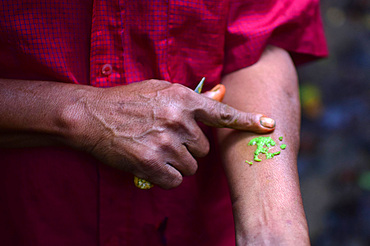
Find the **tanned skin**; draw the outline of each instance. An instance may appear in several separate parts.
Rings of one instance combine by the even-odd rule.
[[[288,146],[281,154],[271,159],[265,159],[250,166],[244,160],[253,161],[253,153],[256,147],[248,145],[249,141],[258,135],[254,133],[225,129],[218,129],[219,144],[221,147],[224,165],[230,186],[236,230],[237,245],[309,245],[308,229],[302,203],[297,170],[297,155],[299,146],[300,112],[297,77],[295,68],[289,55],[286,51],[275,47],[268,47],[258,62],[252,66],[232,73],[223,78],[223,83],[226,87],[226,94],[223,102],[240,110],[248,112],[258,112],[271,116],[276,122],[276,127],[273,133],[265,134],[280,144],[279,137],[283,135],[283,143]]]

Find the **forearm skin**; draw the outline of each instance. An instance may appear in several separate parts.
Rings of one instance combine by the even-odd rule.
[[[0,103],[0,132],[1,136],[0,141],[0,147],[26,147],[49,146],[64,145],[69,137],[77,130],[72,128],[78,125],[73,123],[80,120],[77,108],[79,104],[78,101],[85,94],[95,88],[91,87],[61,83],[42,81],[33,81],[4,79],[0,79],[0,94],[1,98]]]
[[[224,77],[222,82],[226,87],[225,103],[242,110],[250,112],[258,112],[273,118],[276,122],[276,127],[274,133],[263,135],[269,136],[279,145],[283,143],[288,146],[285,150],[281,150],[281,154],[267,160],[263,157],[261,162],[255,162],[250,167],[245,161],[252,161],[255,146],[247,146],[250,140],[259,135],[251,133],[225,129],[218,129],[219,144],[222,153],[225,171],[228,177],[236,229],[237,245],[309,245],[308,231],[300,193],[297,169],[297,156],[299,145],[300,108],[299,104],[297,76],[294,66],[287,52],[275,47],[269,47],[265,51],[259,62],[252,66],[235,72]],[[280,147],[274,147],[270,152],[277,152]],[[283,135],[283,141],[277,140]]]

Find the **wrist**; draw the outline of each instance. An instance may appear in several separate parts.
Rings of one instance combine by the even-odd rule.
[[[261,209],[250,209],[248,215],[239,214],[241,210],[237,208],[234,203],[234,215],[237,245],[310,245],[308,232],[308,228],[305,216],[303,213],[295,213],[294,211],[281,209],[277,210],[265,208]]]
[[[61,140],[65,145],[83,150],[84,149],[88,148],[90,138],[94,137],[91,131],[90,126],[92,124],[93,120],[88,112],[87,104],[89,100],[93,100],[96,96],[98,88],[84,86],[70,91],[70,94],[68,98],[60,108],[59,117],[57,120],[57,124],[59,129],[59,136]]]
[[[288,226],[284,226],[282,222],[275,222],[269,221],[269,225],[260,225],[248,228],[249,229],[236,227],[236,239],[237,245],[293,245],[291,246],[300,245],[310,245],[308,230],[297,227]]]

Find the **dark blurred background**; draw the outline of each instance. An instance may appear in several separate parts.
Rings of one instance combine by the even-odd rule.
[[[300,88],[302,109],[301,147],[298,163],[303,198],[313,246],[341,245],[370,246],[370,95],[370,0],[321,0],[322,13],[330,54],[329,58],[303,66],[298,69],[301,84]]]

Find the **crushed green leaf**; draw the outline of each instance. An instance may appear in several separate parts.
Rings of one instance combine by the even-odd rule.
[[[282,152],[280,151],[273,152],[271,153],[269,152],[270,148],[276,145],[275,141],[270,137],[264,137],[262,136],[254,138],[248,143],[249,146],[254,145],[258,146],[254,153],[254,158],[253,160],[257,162],[261,162],[263,160],[259,158],[259,154],[264,154],[266,157],[266,159],[270,159],[277,155],[278,155]],[[279,148],[283,150],[286,148],[286,144],[282,144]],[[246,161],[248,160],[244,161],[250,165],[254,164],[253,163],[252,161]],[[279,140],[282,141],[284,137],[279,137]]]
[[[269,153],[269,148],[276,145],[275,141],[273,141],[271,137],[266,137],[260,136],[262,137],[257,137],[252,139],[248,144],[249,145],[256,145],[257,147],[257,148],[254,153],[254,160],[257,161],[261,161],[261,159],[259,157],[260,154],[265,154],[267,159],[271,159],[272,158],[276,155],[280,154],[280,151],[273,153]]]

